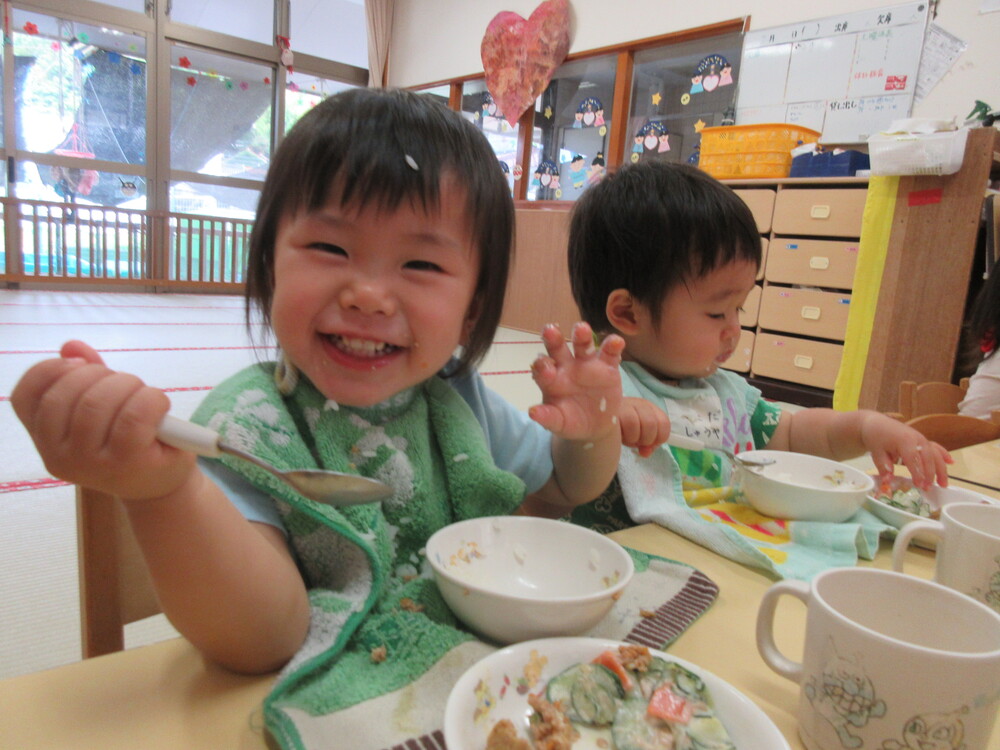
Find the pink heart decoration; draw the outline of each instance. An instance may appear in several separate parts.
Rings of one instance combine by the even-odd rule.
[[[702,84],[706,92],[711,92],[720,85],[720,77],[717,75],[706,75],[703,79]]]
[[[555,70],[565,60],[570,44],[569,0],[546,0],[535,9],[527,20],[515,12],[503,11],[497,14],[488,25],[481,44],[481,55],[484,68],[487,88],[508,122],[513,126],[547,86]]]

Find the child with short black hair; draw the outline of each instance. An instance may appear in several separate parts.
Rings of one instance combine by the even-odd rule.
[[[728,487],[733,464],[726,454],[760,448],[795,451],[843,461],[870,451],[878,471],[890,475],[897,460],[905,464],[920,488],[947,481],[948,452],[903,423],[873,411],[838,412],[831,409],[781,410],[738,374],[719,368],[734,352],[740,337],[739,312],[756,279],[761,260],[760,237],[750,210],[733,191],[695,167],[656,161],[624,166],[587,191],[574,205],[569,236],[569,265],[573,296],[584,318],[599,335],[620,334],[626,341],[622,370],[624,391],[643,398],[627,398],[621,414],[623,444],[656,446],[672,431],[705,442],[705,451],[662,446],[672,458],[673,475],[663,482],[689,499],[699,491]]]
[[[319,468],[362,475],[388,483],[394,495],[386,502],[336,508],[308,501],[258,467],[231,457],[206,462],[157,440],[157,428],[170,406],[164,392],[111,369],[83,342],[65,343],[60,357],[33,366],[17,385],[11,400],[53,475],[121,497],[164,608],[174,625],[209,658],[238,671],[261,672],[289,664],[289,675],[354,660],[363,665],[376,645],[386,657],[385,680],[399,679],[399,660],[414,651],[427,664],[463,638],[433,583],[423,546],[437,529],[463,518],[510,513],[530,502],[565,508],[597,497],[614,476],[619,454],[620,339],[613,337],[596,349],[588,325],[576,326],[569,346],[554,325],[542,333],[547,352],[531,368],[543,400],[525,416],[483,387],[473,368],[492,343],[503,304],[513,237],[513,206],[508,187],[486,138],[459,114],[414,93],[358,89],[326,99],[303,117],[278,148],[266,179],[251,240],[246,298],[248,324],[260,316],[280,346],[278,361],[253,365],[216,387],[193,416],[228,441],[282,469]],[[392,686],[370,684],[358,676],[323,698],[348,705]],[[290,691],[316,682],[311,678],[284,683]]]

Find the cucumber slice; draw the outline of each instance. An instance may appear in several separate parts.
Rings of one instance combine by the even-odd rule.
[[[737,750],[725,728],[716,716],[711,716],[695,716],[683,730],[689,739],[692,750]]]
[[[675,747],[674,733],[670,725],[660,722],[655,723],[648,721],[646,715],[648,703],[644,697],[632,696],[621,703],[615,716],[612,728],[612,739],[617,750],[656,750],[660,748],[667,750]]]
[[[546,689],[546,698],[551,702],[561,701],[571,721],[579,722],[591,726],[609,726],[614,719],[617,708],[617,701],[624,696],[624,690],[618,678],[612,671],[600,664],[588,663],[580,663],[569,668],[550,680]]]

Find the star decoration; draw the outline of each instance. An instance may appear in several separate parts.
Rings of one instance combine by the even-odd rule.
[[[178,64],[183,68],[188,68],[192,65],[190,59],[185,56],[179,58]]]
[[[194,76],[190,76],[186,78],[186,83],[188,86],[192,86],[192,87],[196,85],[196,79]]]
[[[31,22],[26,22],[23,27],[24,32],[29,35],[36,35],[39,33],[37,25]]]
[[[706,123],[700,119],[694,124],[694,129],[696,133],[701,133],[703,128],[706,126]]]
[[[553,111],[551,107],[552,106],[547,106],[544,111],[544,115],[547,119],[551,119],[553,116]]]
[[[652,95],[651,100],[652,98],[652,104],[658,106],[660,103],[662,98],[660,93],[658,91]]]

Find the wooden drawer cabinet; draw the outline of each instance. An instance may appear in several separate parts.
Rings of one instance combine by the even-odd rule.
[[[788,238],[775,238],[771,244],[767,259],[765,278],[774,283],[844,289],[852,289],[858,251],[859,241],[840,241]]]
[[[751,291],[744,303],[739,318],[740,325],[745,328],[751,328],[757,325],[762,294],[762,287],[758,284]]]
[[[742,330],[740,339],[735,350],[729,359],[723,366],[727,369],[742,373],[746,373],[750,370],[756,335],[752,330]]]
[[[828,339],[844,340],[851,295],[844,293],[768,285],[763,289],[758,324],[762,328]]]
[[[825,389],[833,389],[839,369],[843,349],[842,345],[789,336],[784,336],[761,332],[755,338],[751,368],[754,374],[769,378]]]
[[[754,217],[758,230],[762,234],[770,233],[776,193],[773,189],[737,189],[733,191],[746,203]]]
[[[739,323],[744,329],[740,344],[741,356],[734,355],[726,367],[748,375],[749,379],[764,390],[764,396],[813,405],[829,405],[842,354],[858,252],[862,220],[867,193],[867,180],[783,180],[769,185],[758,182],[733,189],[751,209],[762,236],[762,262],[757,285],[745,301]]]
[[[866,194],[866,189],[848,188],[826,189],[790,189],[780,191],[776,197],[772,225],[773,234],[792,235],[860,237]]]

